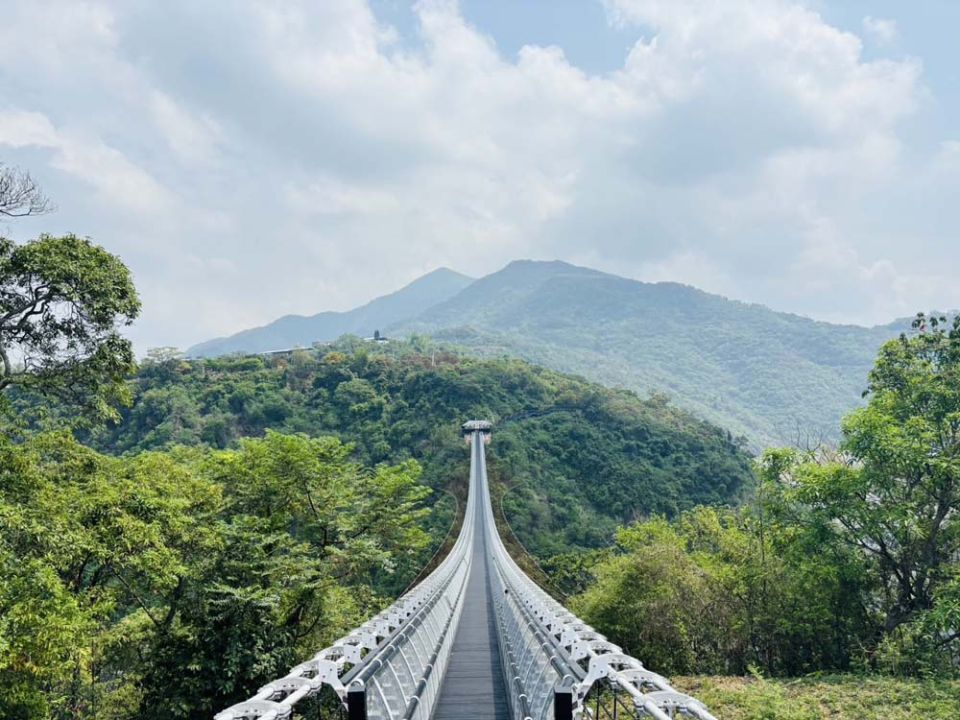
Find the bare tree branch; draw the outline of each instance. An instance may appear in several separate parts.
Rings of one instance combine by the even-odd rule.
[[[49,199],[29,173],[21,169],[0,164],[0,216],[13,217],[21,217],[44,214],[50,212],[54,209]]]

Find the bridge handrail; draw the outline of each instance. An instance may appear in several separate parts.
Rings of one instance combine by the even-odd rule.
[[[278,720],[289,717],[296,703],[330,685],[346,705],[354,689],[362,690],[368,720],[390,719],[429,720],[445,670],[462,610],[476,532],[477,502],[481,502],[488,558],[492,566],[491,583],[502,664],[509,674],[507,681],[512,716],[517,720],[549,720],[557,689],[563,687],[572,693],[574,717],[593,716],[584,704],[589,693],[601,681],[620,688],[630,697],[636,713],[662,720],[671,720],[677,713],[702,720],[716,720],[700,702],[673,689],[665,678],[649,670],[567,610],[524,573],[509,555],[496,529],[485,466],[481,428],[472,431],[470,485],[462,529],[449,554],[431,574],[387,608],[309,660],[292,668],[287,675],[263,686],[256,695],[217,714],[215,720]]]
[[[435,696],[441,680],[463,602],[463,593],[470,570],[472,546],[475,528],[476,470],[472,457],[470,487],[461,531],[450,552],[435,570],[390,606],[308,660],[293,667],[287,675],[264,685],[255,695],[216,714],[213,720],[277,720],[288,717],[298,702],[319,692],[323,685],[329,685],[345,704],[350,688],[363,688],[371,681],[380,695],[373,703],[398,705],[386,713],[391,717],[421,717],[423,708],[422,697],[425,693]],[[388,668],[399,686],[404,684],[391,661],[398,652],[403,656],[403,679],[409,679],[407,688],[397,687],[401,694],[387,698],[375,675]],[[432,617],[435,621],[424,634],[432,637],[432,647],[412,647],[416,669],[411,669],[410,658],[403,650],[403,645],[413,641],[414,631],[426,627]],[[371,720],[378,716],[375,710],[370,715]],[[433,696],[426,705],[432,707]],[[433,618],[438,613],[446,617]],[[440,602],[446,596],[448,603]]]
[[[618,686],[630,696],[637,711],[660,720],[670,720],[678,713],[703,720],[717,720],[701,702],[690,696],[676,691],[665,678],[645,668],[640,661],[628,655],[560,604],[523,572],[510,555],[495,529],[483,453],[481,453],[479,475],[481,485],[479,494],[485,506],[488,547],[504,596],[496,606],[502,613],[516,606],[521,617],[513,620],[514,624],[529,622],[537,638],[547,640],[541,647],[541,653],[547,654],[562,682],[573,680],[575,714],[582,716],[586,712],[585,699],[595,684],[603,680]],[[551,703],[542,703],[531,715],[513,713],[514,717],[546,720]],[[548,696],[544,690],[553,691],[554,687],[533,689],[524,686],[519,692],[528,699]],[[511,620],[499,620],[498,628],[506,626]],[[512,642],[509,636],[502,645]]]

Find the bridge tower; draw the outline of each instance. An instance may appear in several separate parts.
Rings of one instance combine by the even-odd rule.
[[[481,434],[484,444],[489,444],[492,427],[492,422],[485,420],[471,420],[466,422],[462,426],[462,433],[467,443],[470,444],[473,433],[478,432]]]

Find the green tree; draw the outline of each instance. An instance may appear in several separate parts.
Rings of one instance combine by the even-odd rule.
[[[796,497],[813,508],[820,520],[837,529],[838,536],[861,551],[871,561],[882,587],[883,628],[887,634],[934,608],[939,588],[951,579],[960,551],[960,378],[960,315],[949,324],[945,318],[919,316],[914,323],[915,333],[884,344],[869,378],[868,405],[848,416],[843,423],[843,440],[838,458],[826,463],[804,463],[793,469],[791,478],[798,484]],[[945,645],[957,641],[957,627],[937,641]]]
[[[420,553],[428,538],[420,527],[427,490],[418,484],[419,468],[414,462],[370,468],[351,460],[351,448],[334,439],[269,433],[264,439],[247,439],[234,451],[182,448],[115,458],[85,448],[66,432],[30,435],[18,444],[0,437],[0,717],[28,720],[54,718],[200,718],[243,698],[381,608],[379,578]]]
[[[860,605],[861,589],[856,565],[845,555],[821,546],[811,550],[812,538],[803,527],[767,519],[761,532],[756,508],[729,510],[698,508],[682,514],[672,522],[659,517],[618,531],[616,552],[600,560],[592,570],[597,580],[571,602],[585,619],[656,670],[668,673],[744,673],[753,665],[770,674],[794,675],[812,671],[849,668],[856,645],[871,634]]]
[[[571,608],[646,665],[661,673],[686,673],[717,669],[716,642],[714,634],[730,630],[732,624],[724,615],[729,608],[716,601],[717,588],[708,570],[685,551],[684,541],[665,519],[656,519],[621,531],[617,539],[620,552],[602,561],[595,569],[596,581],[585,593],[571,600]]]
[[[16,386],[47,396],[55,396],[62,403],[82,410],[88,422],[116,416],[115,405],[127,400],[130,395],[124,379],[136,368],[130,342],[120,335],[118,327],[129,324],[139,315],[140,303],[129,272],[120,259],[88,241],[71,235],[56,237],[46,235],[21,245],[0,237],[0,393]]]

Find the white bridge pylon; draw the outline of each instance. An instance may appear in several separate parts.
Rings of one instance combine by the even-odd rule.
[[[264,685],[254,697],[217,713],[215,720],[274,720],[295,717],[298,702],[318,693],[326,684],[337,693],[350,720],[430,720],[440,695],[467,593],[475,542],[484,542],[493,620],[510,717],[516,720],[570,720],[574,718],[643,717],[667,720],[680,716],[715,720],[702,703],[673,689],[665,678],[649,670],[567,610],[526,575],[510,557],[496,529],[486,472],[484,440],[490,437],[491,423],[476,419],[463,425],[471,447],[469,491],[461,531],[451,551],[430,575],[385,610],[277,680]],[[477,707],[476,717],[485,716]]]

